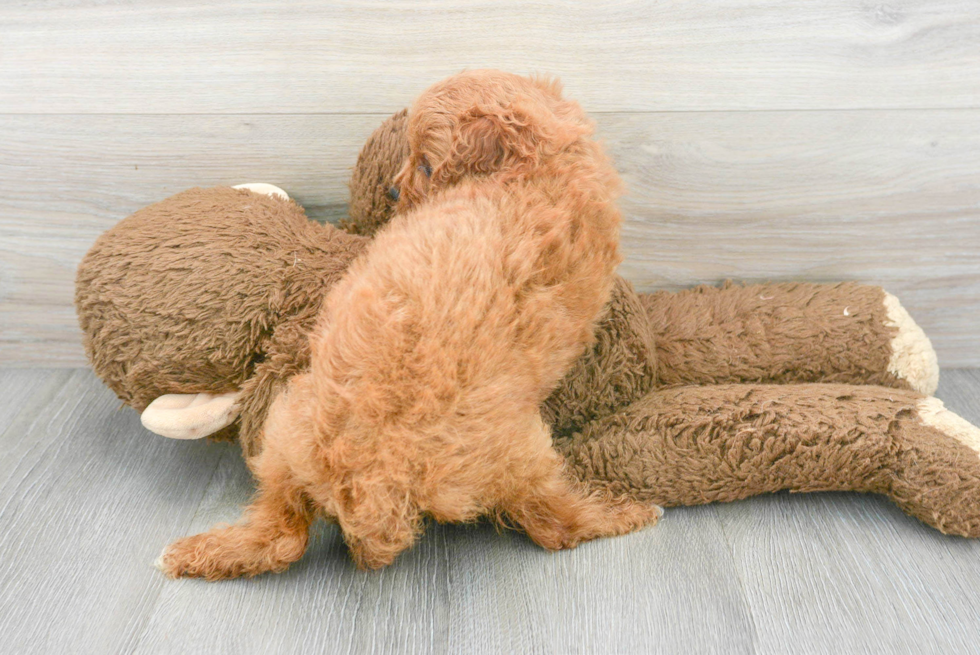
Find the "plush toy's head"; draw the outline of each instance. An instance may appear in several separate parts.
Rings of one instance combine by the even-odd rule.
[[[309,221],[301,207],[276,195],[221,187],[188,190],[135,212],[100,237],[80,263],[76,283],[76,304],[87,352],[97,374],[125,402],[140,411],[161,394],[231,391],[242,387],[257,363],[273,357],[268,348],[273,334],[295,316],[311,314],[301,308],[319,302],[303,296],[334,282],[367,241]],[[370,235],[391,218],[395,200],[387,194],[407,151],[404,128],[406,113],[403,109],[386,120],[371,136],[361,152],[350,183],[352,210],[347,232]]]
[[[260,364],[279,355],[275,337],[287,324],[312,322],[319,295],[341,275],[369,241],[308,220],[302,208],[288,199],[227,187],[191,189],[144,208],[119,222],[96,241],[77,269],[75,301],[87,353],[95,371],[122,400],[140,411],[162,394],[223,393],[240,389]]]

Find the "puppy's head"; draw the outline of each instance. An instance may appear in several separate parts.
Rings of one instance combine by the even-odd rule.
[[[469,178],[492,176],[508,179],[526,174],[593,130],[577,103],[562,98],[560,84],[553,80],[523,77],[497,71],[469,71],[452,77],[431,87],[418,98],[410,110],[408,128],[409,156],[395,181],[400,194],[399,210],[410,208],[432,193]]]

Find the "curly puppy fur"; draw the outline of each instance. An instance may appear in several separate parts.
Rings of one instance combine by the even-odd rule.
[[[398,177],[401,217],[386,228],[328,296],[311,339],[311,372],[294,378],[272,407],[266,427],[265,446],[255,465],[260,491],[241,523],[176,542],[163,555],[160,566],[168,575],[214,579],[282,570],[304,553],[309,525],[317,510],[338,521],[355,562],[368,569],[385,566],[415,541],[426,515],[442,522],[465,522],[486,515],[523,530],[542,547],[559,550],[599,536],[623,534],[657,519],[658,508],[584,491],[567,478],[538,408],[592,339],[594,325],[610,295],[619,256],[618,176],[592,137],[593,127],[576,103],[562,98],[559,83],[489,71],[462,73],[429,89],[414,104],[409,117],[410,157]]]

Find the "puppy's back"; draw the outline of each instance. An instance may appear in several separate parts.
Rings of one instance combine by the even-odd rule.
[[[572,289],[575,267],[556,275],[548,266],[548,259],[568,259],[555,251],[556,242],[568,241],[565,226],[528,230],[528,213],[535,213],[536,205],[508,195],[475,188],[460,187],[402,217],[383,231],[346,277],[329,295],[312,343],[315,373],[347,390],[353,406],[379,418],[411,413],[413,420],[435,419],[449,408],[480,404],[483,398],[540,404],[591,335],[591,316],[571,306],[581,301],[579,289]],[[604,296],[606,280],[591,280],[593,295]]]

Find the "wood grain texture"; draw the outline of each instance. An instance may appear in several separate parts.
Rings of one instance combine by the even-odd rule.
[[[264,653],[275,652],[386,653],[645,653],[649,652],[802,653],[972,653],[980,636],[980,541],[944,536],[901,513],[883,498],[854,494],[777,494],[729,504],[670,509],[658,526],[621,538],[601,540],[558,555],[542,551],[517,532],[499,534],[489,526],[431,526],[417,545],[382,572],[357,572],[335,527],[320,524],[307,555],[286,573],[218,584],[166,580],[149,564],[167,541],[237,517],[253,486],[235,446],[165,440],[143,431],[134,412],[119,406],[89,371],[55,370],[0,370],[0,523],[0,635],[5,653]],[[980,424],[980,370],[944,371],[939,393],[953,411]]]
[[[874,108],[889,107],[980,107],[980,18],[974,0],[897,0],[884,4],[853,1],[715,0],[709,3],[624,1],[612,2],[415,2],[304,1],[280,3],[246,0],[105,2],[57,0],[48,2],[8,3],[1,7],[0,111],[11,113],[198,113],[387,112],[408,102],[424,84],[468,67],[559,74],[590,111]]]
[[[932,338],[944,366],[980,366],[980,156],[980,110],[907,110],[895,111],[646,113],[600,115],[599,130],[627,181],[624,274],[642,290],[675,289],[726,279],[839,281],[853,279],[882,285],[898,296]],[[245,116],[0,116],[0,291],[0,366],[85,364],[72,303],[75,266],[99,234],[136,209],[188,187],[256,181],[272,182],[288,190],[315,219],[335,221],[346,214],[346,183],[358,149],[382,118],[374,115],[253,115]]]
[[[164,582],[150,565],[168,536],[176,530],[186,529],[224,448],[203,443],[185,444],[151,437],[139,424],[138,416],[130,410],[119,411],[119,402],[86,370],[43,372],[3,371],[4,386],[42,387],[18,408],[3,408],[0,425],[8,426],[0,437],[4,457],[0,459],[0,634],[6,652],[123,652],[142,628]]]
[[[980,156],[980,111],[874,111],[870,112],[789,112],[707,113],[603,116],[599,124],[630,191],[622,204],[628,219],[622,237],[627,258],[620,272],[643,290],[684,288],[700,282],[719,282],[727,278],[755,282],[801,280],[824,282],[851,280],[880,285],[898,297],[934,342],[942,366],[980,366]]]

